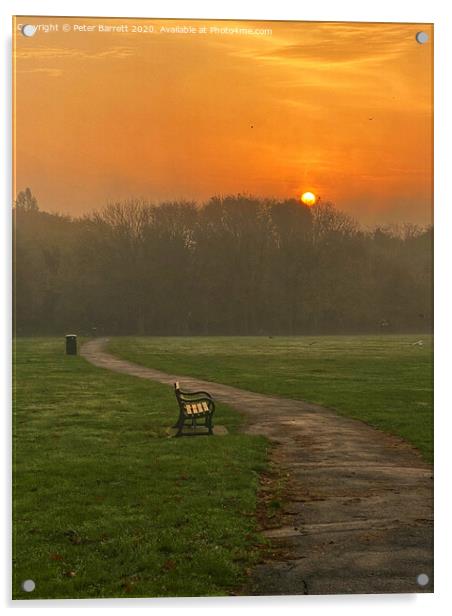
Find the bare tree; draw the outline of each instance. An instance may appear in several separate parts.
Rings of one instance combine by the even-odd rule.
[[[31,190],[27,187],[24,191],[20,191],[17,196],[15,203],[15,207],[22,210],[27,211],[38,211],[39,209],[37,199],[32,194]]]

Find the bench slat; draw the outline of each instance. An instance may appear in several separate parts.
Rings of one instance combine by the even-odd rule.
[[[198,414],[203,414],[210,411],[209,407],[207,403],[207,402],[204,401],[199,403],[195,403],[187,404],[189,403],[184,403],[185,412],[189,415]]]

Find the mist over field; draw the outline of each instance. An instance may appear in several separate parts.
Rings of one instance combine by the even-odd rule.
[[[429,332],[432,327],[432,254],[433,228],[408,225],[364,229],[353,219],[327,202],[308,208],[295,199],[267,200],[242,195],[212,198],[202,205],[184,201],[153,204],[136,200],[109,205],[101,211],[75,218],[43,212],[29,190],[20,193],[14,207],[15,330],[17,335],[77,333],[129,334],[152,335],[285,335],[376,332]]]

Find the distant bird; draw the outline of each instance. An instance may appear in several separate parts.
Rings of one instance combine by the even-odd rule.
[[[369,117],[368,120],[371,121],[375,118],[372,117]]]
[[[312,341],[314,342],[309,343],[308,346],[313,346],[311,345],[317,344],[317,341]]]
[[[413,343],[411,344],[414,346],[423,346],[424,344],[423,340],[419,340]]]
[[[253,129],[254,127],[254,125],[252,125],[249,127]]]

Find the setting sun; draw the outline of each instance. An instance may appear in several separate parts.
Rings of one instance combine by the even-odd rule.
[[[314,205],[317,199],[316,195],[314,193],[310,192],[306,192],[301,195],[301,200],[305,205],[310,206]]]

